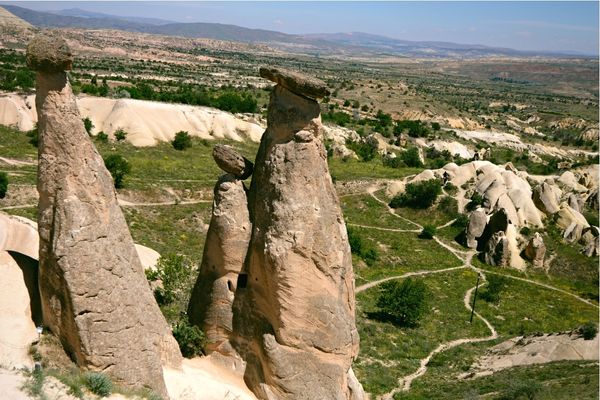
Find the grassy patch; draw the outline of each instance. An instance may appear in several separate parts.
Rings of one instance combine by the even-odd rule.
[[[377,311],[376,305],[379,289],[373,288],[358,294],[357,324],[361,338],[361,353],[353,368],[366,391],[375,394],[385,393],[396,386],[398,378],[414,372],[419,366],[419,361],[440,344],[455,339],[465,337],[483,337],[489,335],[489,331],[481,321],[477,319],[469,325],[469,311],[464,307],[463,300],[465,292],[475,284],[476,274],[468,269],[451,272],[421,278],[427,287],[427,311],[417,326],[413,328],[400,328],[390,322],[382,322],[368,318],[368,313]]]
[[[378,250],[379,257],[370,267],[366,267],[355,258],[354,266],[358,284],[375,280],[389,276],[399,275],[410,271],[431,270],[436,270],[460,266],[463,263],[434,241],[418,239],[418,233],[411,233],[383,231],[365,228],[353,227],[353,232]]]
[[[394,398],[403,400],[414,399],[448,400],[463,399],[499,399],[517,384],[525,384],[532,382],[541,385],[541,389],[536,396],[535,400],[561,400],[565,399],[594,400],[598,398],[598,363],[579,361],[564,361],[538,365],[516,367],[501,371],[489,376],[466,380],[459,380],[447,375],[451,371],[451,375],[458,375],[461,371],[460,365],[466,365],[463,360],[471,361],[473,357],[473,346],[469,345],[461,348],[456,348],[435,357],[436,361],[431,363],[427,374],[413,382],[411,390],[408,394],[399,394]]]
[[[476,307],[478,311],[494,325],[500,335],[513,336],[539,332],[547,333],[564,331],[574,329],[588,321],[596,321],[598,313],[597,309],[570,296],[529,283],[507,278],[504,287],[497,304],[490,303],[483,301],[478,302]]]
[[[129,207],[122,208],[123,210],[135,242],[149,247],[162,254],[171,253],[183,254],[198,262],[201,258],[206,234],[206,226],[210,221],[211,203],[200,203],[188,205]]]
[[[383,165],[380,158],[377,157],[370,161],[366,162],[353,159],[342,160],[342,159],[333,157],[328,159],[329,168],[332,176],[335,180],[341,181],[365,179],[376,179],[380,178],[389,179],[398,179],[421,172],[422,168],[390,168]]]
[[[371,196],[367,194],[347,196],[341,198],[341,203],[346,223],[364,225],[392,229],[416,229],[417,227],[389,213],[385,205],[380,203]]]

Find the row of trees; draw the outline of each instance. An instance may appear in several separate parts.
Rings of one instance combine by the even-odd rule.
[[[146,82],[139,82],[131,86],[119,86],[111,90],[104,79],[100,86],[93,77],[90,84],[81,84],[80,90],[85,93],[92,95],[106,97],[104,96],[127,97],[135,99],[177,103],[212,107],[234,113],[254,113],[258,112],[258,102],[250,93],[243,91],[241,92],[235,88],[231,87],[222,88],[218,90],[210,89],[199,85],[185,84],[179,84],[174,90],[171,88],[161,88],[158,90],[153,86]]]

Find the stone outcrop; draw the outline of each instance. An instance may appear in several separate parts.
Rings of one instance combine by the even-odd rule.
[[[215,146],[213,153],[216,162],[223,169],[230,172],[234,170],[238,172],[238,177],[231,174],[226,174],[220,177],[215,187],[212,216],[207,235],[204,253],[197,281],[193,290],[188,310],[190,322],[201,327],[207,336],[206,352],[211,353],[216,351],[224,355],[236,355],[229,341],[233,331],[233,303],[238,284],[246,284],[238,278],[245,259],[251,232],[251,228],[245,187],[240,179],[244,176],[245,167],[249,162],[231,148],[222,149],[226,146]]]
[[[253,163],[245,158],[231,147],[226,145],[216,145],[213,149],[213,158],[219,167],[226,172],[231,174],[236,178],[242,180],[246,179],[251,176],[253,169]]]
[[[600,252],[600,233],[598,228],[594,226],[591,226],[583,230],[581,237],[580,242],[584,247],[584,254],[589,257],[598,256]]]
[[[533,195],[533,199],[536,206],[541,210],[547,214],[550,215],[558,212],[559,208],[561,193],[560,189],[554,185],[547,182],[544,182],[534,189]]]
[[[483,254],[484,262],[489,265],[505,267],[509,265],[511,256],[509,241],[506,235],[502,230],[494,233],[486,243]]]
[[[325,83],[319,80],[294,71],[286,70],[288,69],[269,67],[261,67],[259,71],[260,76],[276,83],[281,87],[287,89],[293,93],[313,99],[319,99],[329,95],[330,93]]]
[[[485,212],[482,208],[478,208],[478,209],[472,212],[469,217],[469,222],[466,229],[466,235],[467,247],[472,249],[476,249],[478,244],[477,239],[482,236],[486,226],[487,222],[487,216]]]
[[[544,268],[544,259],[546,251],[546,247],[542,237],[537,231],[530,240],[524,250],[524,254],[527,259],[531,261],[534,267],[539,268]]]
[[[261,75],[278,83],[273,90],[268,110],[268,127],[263,135],[257,156],[248,201],[253,230],[244,267],[245,285],[238,285],[234,302],[234,346],[247,363],[244,380],[259,399],[363,399],[364,394],[351,369],[351,364],[358,352],[359,339],[355,324],[354,280],[346,228],[328,169],[325,149],[321,139],[322,133],[319,104],[314,99],[326,94],[324,83],[291,73],[271,68],[261,70]]]
[[[70,67],[68,46],[61,38],[37,36],[28,48],[29,66],[37,70],[36,103],[39,123],[38,190],[40,195],[38,217],[40,245],[39,256],[39,277],[44,323],[61,341],[66,350],[78,365],[94,370],[101,370],[122,384],[133,387],[148,386],[163,396],[167,395],[162,372],[163,364],[175,366],[181,362],[181,354],[168,326],[157,305],[145,277],[124,217],[118,204],[112,179],[84,128],[66,73],[61,68]]]
[[[575,242],[580,239],[585,228],[590,227],[584,216],[579,212],[571,207],[565,202],[560,204],[560,208],[557,214],[557,225],[563,229],[563,238],[569,242]]]

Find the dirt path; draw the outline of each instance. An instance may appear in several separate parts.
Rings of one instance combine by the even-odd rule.
[[[346,223],[347,226],[353,226],[368,229],[373,229],[377,230],[394,232],[409,233],[417,233],[421,232],[421,230],[415,229],[405,229],[387,228],[374,226],[358,224],[350,223]]]
[[[356,293],[372,288],[382,283],[392,280],[401,279],[412,276],[421,276],[452,271],[466,268],[470,268],[482,278],[482,286],[487,283],[485,273],[495,274],[536,285],[571,296],[595,308],[600,308],[590,301],[565,290],[557,288],[547,284],[528,279],[491,271],[485,271],[472,265],[472,259],[478,253],[474,250],[464,251],[444,242],[438,237],[434,236],[434,241],[464,263],[460,266],[438,270],[426,270],[411,272],[396,276],[388,277],[364,284],[356,288]],[[475,311],[473,314],[485,324],[490,332],[490,336],[473,338],[459,338],[439,345],[424,358],[420,360],[420,367],[411,374],[398,379],[398,385],[391,391],[377,397],[377,400],[392,400],[395,394],[404,391],[409,391],[413,381],[426,373],[428,364],[435,355],[458,346],[470,343],[476,343],[494,340],[499,337],[497,330],[487,319]],[[381,188],[372,186],[367,189],[367,193],[380,203],[384,205],[389,213],[400,219],[417,227],[413,230],[406,230],[349,224],[365,228],[399,232],[419,232],[423,229],[421,225],[398,214],[385,202],[377,197],[374,193]],[[472,312],[472,297],[475,287],[471,287],[465,294],[463,300],[466,309]],[[453,224],[453,220],[436,228],[441,229]]]
[[[153,206],[158,206],[181,205],[187,205],[205,203],[212,203],[212,200],[203,200],[181,201],[177,201],[155,202],[144,203],[140,202],[130,202],[126,200],[120,199],[118,201],[120,206],[124,207]]]
[[[37,165],[37,161],[27,161],[21,160],[2,157],[0,157],[0,162],[4,163],[10,166],[33,166]]]

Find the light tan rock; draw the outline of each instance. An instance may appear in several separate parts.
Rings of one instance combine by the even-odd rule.
[[[560,198],[562,191],[557,187],[547,182],[543,182],[538,186],[535,189],[533,193],[533,200],[537,207],[541,210],[548,215],[554,214],[559,211]]]
[[[569,206],[566,202],[561,203],[558,213],[557,223],[563,230],[563,238],[569,242],[575,242],[580,239],[584,229],[589,227],[589,224],[583,215]]]
[[[480,208],[472,212],[469,217],[469,221],[468,225],[466,229],[466,233],[467,247],[473,249],[477,249],[477,240],[483,233],[485,229],[487,222],[487,216],[484,209]]]
[[[351,369],[351,364],[358,352],[359,340],[355,322],[354,281],[347,235],[338,199],[329,174],[321,132],[320,108],[316,101],[295,94],[278,84],[273,90],[268,111],[268,127],[263,136],[257,156],[249,197],[249,205],[253,231],[244,271],[247,275],[247,288],[237,288],[234,309],[234,330],[239,335],[233,343],[246,362],[245,381],[260,399],[328,399],[332,400],[363,399],[363,392]]]
[[[44,323],[61,341],[66,350],[80,366],[105,372],[122,384],[133,387],[149,386],[163,396],[167,395],[162,373],[162,363],[179,366],[181,354],[168,326],[155,301],[145,277],[130,234],[117,200],[112,179],[84,128],[66,74],[61,71],[49,72],[37,71],[36,103],[39,123],[38,186],[40,197],[38,217],[40,244],[40,268],[39,277]],[[44,57],[52,57],[43,52],[28,55],[28,59],[38,60],[30,66],[44,65]],[[66,44],[57,44],[56,48],[63,49]]]
[[[525,257],[532,262],[533,266],[537,268],[544,268],[544,259],[546,251],[546,247],[542,237],[537,231],[530,240],[527,245],[524,251]]]
[[[188,309],[188,315],[192,324],[200,326],[206,334],[208,341],[206,349],[209,353],[216,351],[225,355],[235,355],[235,351],[231,347],[229,340],[233,330],[233,314],[232,307],[239,280],[239,275],[245,259],[251,234],[251,230],[246,193],[243,183],[232,175],[226,174],[221,177],[215,186],[212,216],[205,244],[203,257],[197,281],[193,290]]]

